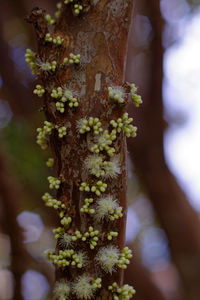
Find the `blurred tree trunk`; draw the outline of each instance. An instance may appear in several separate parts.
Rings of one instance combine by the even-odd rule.
[[[168,168],[165,159],[163,145],[163,138],[165,127],[163,116],[162,89],[163,69],[163,56],[164,50],[162,45],[163,23],[159,5],[160,1],[144,1],[140,7],[140,13],[147,16],[150,20],[153,31],[153,39],[147,50],[144,50],[142,57],[144,69],[140,70],[129,68],[127,75],[127,80],[135,81],[140,88],[144,104],[140,110],[136,113],[134,111],[134,116],[139,129],[139,134],[135,142],[129,141],[128,146],[136,171],[145,189],[151,200],[161,224],[166,232],[168,237],[171,254],[181,277],[183,286],[185,293],[184,299],[191,300],[199,300],[200,288],[199,282],[200,274],[200,225],[198,216],[189,203],[184,193],[177,183],[173,175]],[[134,43],[129,52],[135,53],[138,49],[134,49]],[[139,78],[137,74],[141,75]]]
[[[21,196],[20,189],[14,180],[12,175],[9,171],[10,167],[9,160],[7,155],[3,148],[2,142],[1,140],[0,147],[0,194],[3,211],[2,222],[2,226],[5,233],[9,236],[11,244],[11,271],[13,272],[15,284],[14,291],[13,299],[20,300],[22,299],[21,288],[21,280],[22,276],[26,270],[29,262],[30,262],[30,258],[23,245],[23,236],[22,231],[19,226],[17,222],[17,216],[20,210],[21,206]],[[23,258],[23,263],[21,262]]]
[[[149,271],[145,268],[140,260],[140,259],[139,255],[135,254],[135,250],[133,248],[134,252],[134,260],[133,258],[125,273],[125,282],[129,284],[134,286],[136,290],[136,294],[134,297],[135,300],[166,300],[166,299],[162,293],[153,281],[153,280]]]

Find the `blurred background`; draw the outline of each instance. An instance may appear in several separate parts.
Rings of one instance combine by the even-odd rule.
[[[144,102],[141,108],[128,111],[134,118],[134,122],[138,127],[138,137],[132,141],[128,141],[129,160],[129,183],[128,198],[129,204],[126,240],[129,246],[133,249],[134,257],[125,275],[126,282],[133,285],[137,289],[136,300],[200,300],[200,225],[199,221],[200,205],[199,163],[200,137],[200,11],[200,0],[137,0],[130,37],[127,61],[126,80],[136,84]],[[42,152],[35,142],[35,131],[43,119],[42,114],[38,112],[39,100],[33,94],[33,77],[24,60],[25,48],[35,48],[33,30],[24,20],[24,16],[28,14],[31,8],[39,5],[53,15],[56,5],[56,0],[27,1],[23,0],[0,1],[0,188],[0,299],[15,299],[36,300],[51,299],[50,291],[54,278],[53,267],[46,261],[42,251],[54,247],[55,243],[52,232],[58,221],[55,213],[44,206],[40,196],[47,190],[46,176],[50,173],[44,162],[50,155],[46,152]]]

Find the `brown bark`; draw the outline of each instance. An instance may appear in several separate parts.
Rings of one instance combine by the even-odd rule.
[[[164,125],[163,114],[162,91],[163,67],[163,51],[162,42],[163,22],[160,11],[159,5],[160,1],[150,1],[144,1],[147,8],[146,14],[149,16],[154,33],[154,37],[148,50],[144,52],[146,57],[151,57],[151,63],[146,66],[145,73],[148,74],[148,81],[146,85],[141,85],[141,92],[144,102],[144,106],[133,115],[139,128],[139,134],[135,142],[129,141],[129,148],[130,154],[136,168],[136,171],[153,204],[158,217],[167,234],[172,257],[179,271],[185,291],[184,299],[191,300],[195,300],[199,299],[200,289],[199,283],[200,273],[200,233],[199,220],[198,216],[189,203],[184,193],[177,183],[176,180],[168,168],[165,161],[163,145]],[[128,80],[131,76],[136,81],[137,70],[134,70],[132,74],[127,74]]]
[[[44,42],[44,37],[47,32],[47,27],[41,10],[37,9],[33,10],[29,20],[34,24],[38,41],[38,56],[47,58],[51,55],[55,57],[55,52],[61,63],[64,56],[68,56],[70,52],[81,55],[81,66],[68,68],[64,71],[58,67],[55,76],[38,75],[47,91],[52,87],[67,85],[67,87],[77,92],[79,100],[79,105],[78,109],[65,108],[65,114],[61,114],[52,109],[53,101],[49,94],[45,93],[44,108],[47,120],[55,124],[69,128],[66,137],[60,139],[55,131],[51,137],[50,142],[56,163],[56,170],[58,177],[63,181],[56,197],[64,202],[68,210],[67,215],[73,219],[69,233],[79,230],[84,233],[90,225],[97,226],[101,233],[100,239],[95,250],[90,250],[87,244],[81,242],[76,246],[76,250],[83,250],[88,254],[91,263],[86,268],[86,273],[94,276],[100,271],[94,259],[99,248],[109,244],[105,236],[114,227],[119,233],[118,240],[112,243],[122,249],[124,245],[124,241],[126,217],[126,189],[127,185],[126,162],[126,144],[124,134],[119,134],[114,145],[117,153],[120,157],[121,174],[115,179],[102,180],[108,184],[106,195],[111,194],[118,200],[123,209],[124,214],[122,218],[114,222],[107,222],[103,225],[95,224],[92,218],[79,213],[79,209],[83,203],[83,197],[88,197],[88,194],[79,191],[80,182],[85,181],[94,182],[94,176],[85,177],[84,162],[89,153],[88,142],[85,135],[80,135],[77,130],[77,121],[83,118],[92,117],[98,117],[102,123],[104,128],[109,128],[108,124],[111,119],[115,119],[122,115],[125,110],[125,106],[119,107],[108,100],[107,86],[122,86],[124,82],[124,63],[126,54],[128,34],[132,16],[133,0],[124,1],[102,0],[78,17],[73,16],[69,7],[63,9],[61,16],[55,27],[55,34],[59,34],[66,40],[60,48]],[[103,288],[95,299],[111,299],[107,289],[108,285],[115,281],[121,285],[123,277],[123,272],[119,270],[112,275],[103,275]],[[70,267],[70,270],[57,269],[56,276],[57,280],[63,278],[73,280],[83,272]],[[93,196],[90,192],[89,197]]]

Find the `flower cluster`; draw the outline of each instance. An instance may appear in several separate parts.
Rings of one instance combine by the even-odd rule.
[[[69,89],[65,88],[63,90],[63,95],[61,99],[62,102],[66,102],[69,101],[69,107],[78,107],[78,99],[75,97],[74,97],[72,93]]]
[[[66,209],[65,204],[58,200],[53,198],[49,193],[45,193],[42,197],[42,200],[46,201],[45,202],[46,206],[51,207],[52,207],[57,210],[58,209]]]
[[[69,63],[72,64],[79,64],[80,62],[80,54],[74,55],[76,54],[70,53],[69,56]]]
[[[95,177],[100,177],[113,178],[120,174],[119,158],[120,157],[116,155],[112,157],[110,161],[104,161],[104,156],[95,154],[92,154],[87,157],[85,161],[85,167],[91,174],[97,176]]]
[[[48,25],[54,25],[55,24],[55,20],[48,14],[46,14],[45,17],[46,20]]]
[[[63,279],[55,283],[54,292],[56,299],[61,300],[67,300],[71,293],[75,295],[77,299],[83,299],[88,300],[94,298],[95,292],[99,289],[100,289],[102,285],[101,284],[102,279],[100,278],[93,279],[93,278],[85,274],[82,274],[84,275],[78,277],[74,282],[67,282],[67,281]]]
[[[65,109],[64,107],[64,103],[60,102],[56,102],[56,109],[62,113],[64,113]]]
[[[119,268],[126,269],[128,264],[130,263],[130,260],[128,259],[132,258],[132,252],[128,247],[124,247],[126,248],[123,248],[120,254],[120,258],[119,256],[118,264],[117,262]]]
[[[108,87],[109,98],[110,98],[116,101],[121,104],[122,103],[126,102],[125,101],[124,99],[125,95],[124,91],[121,87],[117,87],[113,88],[112,87]]]
[[[60,267],[75,266],[78,268],[80,268],[84,267],[87,263],[87,258],[85,254],[85,253],[80,252],[76,253],[75,252],[73,249],[67,249],[63,250],[59,250],[58,254],[55,254],[55,252],[50,250],[45,251],[45,255],[46,254],[48,260],[53,262],[54,264],[59,266]]]
[[[130,85],[131,89],[131,96],[133,100],[134,105],[137,107],[141,106],[139,105],[143,103],[141,96],[137,94],[137,86],[136,88],[135,84],[132,84]]]
[[[76,281],[73,283],[72,288],[73,293],[76,295],[77,299],[93,299],[96,291],[97,291],[97,289],[101,288],[101,278],[94,279],[89,276],[85,274],[81,275],[83,276],[78,277]]]
[[[54,288],[53,293],[54,291],[55,298],[56,296],[59,300],[63,300],[67,299],[70,293],[70,285],[66,280],[62,279],[62,280],[56,282]]]
[[[129,124],[134,120],[132,118],[128,118],[128,113],[124,113],[122,117],[123,118],[118,118],[117,121],[113,120],[110,121],[110,123],[117,131],[119,133],[123,130],[125,133],[127,137],[135,137],[136,135],[137,127]]]
[[[60,14],[61,14],[62,4],[63,3],[59,2],[56,4],[57,10],[55,13],[55,17],[58,18],[59,18]]]
[[[97,201],[96,216],[97,220],[102,221],[100,220],[104,220],[104,219],[113,221],[121,217],[122,217],[122,207],[120,206],[119,205],[116,200],[114,200],[112,196],[108,195],[109,196],[99,198]]]
[[[95,144],[92,145],[90,149],[90,151],[95,153],[98,154],[101,152],[99,151],[104,151],[104,149],[111,158],[113,156],[115,152],[115,148],[111,146],[113,142],[116,138],[116,134],[113,130],[110,135],[108,131],[109,130],[104,130],[99,136],[95,137],[94,142],[95,140]]]
[[[52,34],[48,33],[45,35],[45,41],[48,42],[53,42],[53,43],[58,45],[62,45],[62,44],[64,41],[64,39],[59,36],[55,37],[55,38],[50,35]]]
[[[72,221],[72,218],[70,217],[66,217],[66,216],[62,218],[60,222],[65,228],[68,228]]]
[[[38,69],[45,73],[47,76],[49,73],[50,72],[55,72],[57,65],[57,63],[54,59],[52,62],[46,61],[38,60],[37,65]]]
[[[61,112],[64,112],[64,104],[65,102],[69,102],[69,107],[77,107],[78,105],[78,99],[74,97],[72,93],[69,89],[60,87],[56,87],[58,88],[54,88],[51,92],[51,97],[56,99],[60,98],[60,101],[56,103],[56,105],[57,109]],[[61,110],[59,109],[62,109],[62,111]]]
[[[132,297],[136,292],[133,287],[127,284],[123,285],[120,289],[115,281],[114,283],[113,283],[113,284],[108,287],[108,290],[112,292],[114,300],[128,300],[132,298]]]
[[[36,58],[36,54],[30,49],[26,49],[25,59],[29,66],[32,71],[32,74],[37,74],[37,69]]]
[[[97,262],[106,273],[110,273],[111,274],[116,270],[116,266],[118,261],[119,255],[119,251],[116,247],[112,246],[108,246],[100,249],[95,258],[95,259]]]
[[[113,238],[113,237],[117,237],[118,236],[118,232],[116,232],[110,231],[107,235],[107,239],[110,240],[114,239]]]
[[[77,17],[83,9],[83,6],[79,4],[75,4],[74,7],[74,13]]]
[[[37,97],[42,97],[44,95],[45,91],[44,87],[40,85],[36,85],[36,87],[33,92],[35,94],[39,96]]]
[[[53,230],[54,235],[55,233],[55,239],[57,239],[61,237],[63,234],[64,236],[64,228],[59,226],[60,227],[58,227],[54,229]]]
[[[46,163],[47,167],[53,167],[54,163],[54,159],[53,158],[49,158]]]
[[[58,88],[52,89],[51,93],[51,97],[53,98],[57,98],[55,99],[62,97],[62,88],[60,87],[56,87]]]
[[[43,150],[47,148],[47,138],[50,134],[51,136],[52,131],[55,127],[51,122],[45,121],[44,120],[44,124],[43,128],[37,128],[37,137],[36,141],[39,146],[40,144],[41,149],[43,149]]]
[[[48,176],[47,179],[49,182],[49,188],[51,189],[55,189],[53,188],[58,189],[59,189],[61,183],[61,179],[60,181],[59,179],[52,176]]]
[[[65,126],[62,126],[57,129],[58,130],[58,134],[59,138],[63,138],[63,135],[64,137],[67,133],[67,130]]]
[[[92,250],[97,246],[98,238],[99,240],[98,236],[99,232],[98,230],[94,230],[94,229],[92,226],[89,227],[89,231],[84,233],[82,237],[82,241],[86,241],[88,238],[89,240],[90,249]]]

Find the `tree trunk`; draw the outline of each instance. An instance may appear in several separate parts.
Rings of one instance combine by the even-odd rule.
[[[52,43],[45,42],[45,36],[49,32],[44,17],[44,12],[37,8],[32,11],[29,21],[33,23],[37,34],[38,48],[37,59],[48,61],[52,58],[57,61],[57,68],[54,74],[48,74],[42,71],[38,76],[45,90],[44,109],[47,120],[56,126],[50,137],[50,146],[54,155],[56,173],[61,183],[56,197],[66,205],[67,216],[72,219],[69,229],[65,230],[68,234],[74,234],[77,229],[82,233],[86,232],[91,225],[100,232],[98,244],[94,250],[90,250],[88,244],[81,241],[77,243],[74,250],[86,252],[89,260],[84,273],[93,277],[102,277],[102,288],[96,295],[96,299],[112,299],[111,294],[108,290],[108,286],[115,282],[120,286],[123,280],[123,270],[118,268],[112,275],[103,272],[96,262],[95,258],[99,250],[109,245],[116,247],[121,250],[124,246],[126,215],[126,199],[127,179],[126,156],[126,142],[124,133],[117,134],[116,139],[113,143],[119,162],[120,174],[116,177],[101,180],[108,185],[103,196],[110,195],[118,200],[119,205],[123,208],[123,216],[113,222],[99,222],[89,215],[80,213],[80,209],[83,205],[84,198],[93,196],[93,194],[80,191],[81,182],[94,183],[95,175],[88,175],[86,171],[85,160],[91,155],[90,144],[94,137],[89,133],[81,134],[77,128],[78,121],[89,117],[98,118],[102,124],[103,130],[111,130],[110,120],[115,120],[123,115],[127,105],[117,105],[108,96],[108,87],[120,87],[124,85],[124,90],[128,89],[124,82],[124,70],[127,47],[128,34],[132,18],[133,0],[120,0],[116,1],[103,0],[94,5],[88,5],[88,1],[83,1],[84,11],[80,16],[76,16],[71,12],[72,4],[64,7],[51,35],[55,36],[59,35],[65,40],[61,46],[57,46]],[[55,103],[51,96],[51,89],[65,86],[74,92],[78,99],[79,104],[78,108],[66,108],[63,114],[55,110]],[[84,272],[76,268],[60,268],[56,267],[56,280],[66,279],[72,281],[76,280]],[[64,57],[69,57],[69,53],[80,54],[80,65],[74,65],[65,68],[61,67]],[[108,242],[106,235],[113,230],[118,231],[118,238]],[[63,126],[67,129],[67,134],[60,139],[56,129]],[[110,159],[108,153],[104,149],[102,153],[106,159]],[[57,253],[63,248],[57,243]],[[99,198],[94,196],[94,205]],[[74,295],[69,299],[77,299]]]

